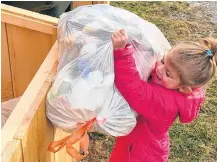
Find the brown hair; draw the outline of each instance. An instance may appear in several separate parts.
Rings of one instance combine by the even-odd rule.
[[[203,39],[199,42],[182,42],[175,46],[176,50],[176,54],[171,59],[171,64],[176,68],[180,75],[181,83],[182,85],[197,86],[203,85],[207,83],[214,75],[216,71],[217,57],[217,39],[211,38],[206,38],[204,39]],[[210,56],[209,57],[208,52],[212,52]]]

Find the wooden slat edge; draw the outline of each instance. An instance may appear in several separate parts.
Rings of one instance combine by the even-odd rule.
[[[1,11],[3,11],[9,13],[14,14],[18,16],[22,16],[23,17],[28,18],[42,22],[47,23],[53,25],[57,24],[58,22],[58,18],[53,17],[41,14],[34,12],[19,8],[11,6],[5,4],[1,4]]]
[[[2,85],[1,94],[1,102],[14,98],[13,92],[13,88],[12,75],[10,65],[11,62],[10,61],[9,49],[8,42],[8,36],[7,32],[6,23],[2,23],[1,21],[1,42],[2,40],[1,45],[1,65],[2,71],[1,76],[2,80],[1,87]],[[6,84],[4,83],[7,82]]]
[[[57,50],[58,52],[57,42],[55,42],[54,46],[53,46],[45,60],[39,69],[29,85],[18,103],[14,110],[11,114],[7,121],[2,129],[1,136],[2,134],[2,143],[1,145],[3,150],[10,141],[12,141],[16,134],[18,133],[20,137],[24,135],[26,130],[24,129],[28,129],[28,124],[27,127],[22,127],[22,124],[27,122],[26,119],[30,123],[33,117],[34,117],[34,113],[30,116],[26,117],[26,114],[33,109],[36,113],[38,107],[37,107],[40,102],[40,98],[36,97],[42,92],[42,88],[48,90],[55,72],[54,71],[57,65]],[[18,129],[21,128],[22,130]]]
[[[72,4],[72,8],[74,9],[80,6],[88,5],[92,5],[92,1],[73,1]]]
[[[2,20],[1,21],[6,23],[15,25],[21,27],[27,28],[33,30],[48,34],[53,34],[53,27],[54,29],[55,25],[53,25],[46,23],[35,20],[28,18],[27,18],[17,15],[10,13],[8,13],[3,11],[1,12],[1,16]]]
[[[14,139],[12,142],[9,142],[5,149],[2,151],[1,160],[3,162],[23,162],[23,153],[21,141],[19,140]]]
[[[93,5],[96,4],[110,4],[110,1],[92,1]]]

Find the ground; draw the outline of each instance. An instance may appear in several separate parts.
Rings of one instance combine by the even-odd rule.
[[[111,5],[129,10],[133,12],[148,21],[156,24],[165,35],[169,42],[173,45],[182,40],[197,40],[204,37],[211,36],[217,38],[217,20],[216,11],[212,11],[217,5],[217,1],[215,2],[190,3],[184,2],[111,2]],[[206,101],[202,107],[198,118],[193,123],[185,125],[180,124],[178,121],[174,123],[170,131],[171,141],[171,149],[169,161],[172,162],[213,162],[217,161],[217,84],[217,76],[209,84],[207,87],[207,97]],[[107,162],[114,143],[114,137],[96,133],[91,133],[90,136],[91,140],[90,142],[89,155],[82,162]]]

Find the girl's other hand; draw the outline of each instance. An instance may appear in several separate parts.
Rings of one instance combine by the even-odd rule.
[[[123,48],[127,45],[128,39],[128,38],[124,30],[123,29],[118,32],[116,32],[112,33],[112,36],[111,37],[114,50],[118,49]]]

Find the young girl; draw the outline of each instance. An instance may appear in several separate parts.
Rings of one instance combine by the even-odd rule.
[[[198,114],[201,103],[204,101],[205,93],[203,86],[212,78],[216,71],[217,51],[217,40],[212,38],[204,39],[201,43],[189,42],[180,43],[167,53],[161,61],[157,62],[155,68],[152,73],[152,77],[150,81],[146,82],[141,80],[138,72],[136,68],[134,60],[132,56],[134,50],[132,46],[127,44],[127,37],[124,30],[112,34],[112,39],[114,50],[115,83],[119,91],[129,104],[139,115],[137,119],[137,124],[133,131],[129,135],[117,138],[110,158],[110,162],[166,162],[168,158],[170,144],[168,130],[178,115],[181,123],[190,123]]]

